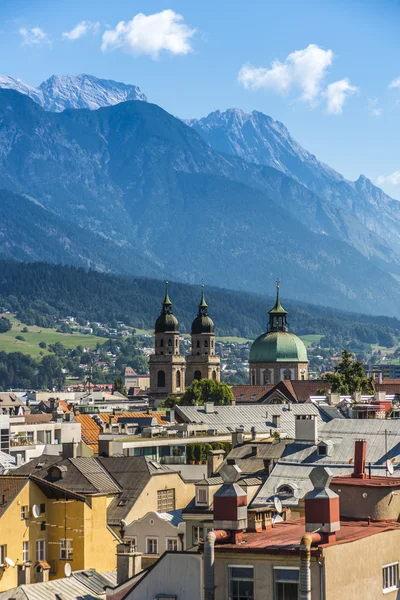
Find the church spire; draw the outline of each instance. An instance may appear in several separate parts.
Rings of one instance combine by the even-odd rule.
[[[168,281],[165,281],[165,285],[166,287],[165,292],[165,296],[162,305],[162,313],[160,314],[172,314],[172,303],[169,297],[168,290]]]
[[[207,316],[208,314],[208,306],[205,300],[204,289],[204,284],[202,284],[202,292],[201,299],[200,303],[198,307],[199,308],[198,315],[199,316]]]
[[[280,302],[280,281],[278,278],[276,281],[276,301],[274,306],[269,312],[269,325],[268,330],[272,332],[273,331],[288,331],[287,320],[287,312],[282,306]]]

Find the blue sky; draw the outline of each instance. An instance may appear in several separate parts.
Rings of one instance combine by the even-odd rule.
[[[87,73],[138,85],[152,101],[179,117],[202,117],[214,110],[238,107],[248,111],[259,110],[283,122],[298,141],[319,158],[351,179],[356,179],[362,172],[394,197],[400,198],[400,160],[398,142],[400,135],[400,84],[399,37],[400,7],[396,0],[325,0],[321,2],[305,0],[250,0],[246,3],[235,0],[170,1],[80,0],[2,0],[0,7],[0,74],[15,76],[34,87],[53,74]]]

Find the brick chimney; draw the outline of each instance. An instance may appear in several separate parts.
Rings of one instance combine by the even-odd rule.
[[[339,496],[329,488],[333,475],[329,468],[321,467],[315,467],[310,474],[310,480],[315,488],[305,496],[305,510],[306,532],[315,532],[322,533],[326,544],[334,540],[336,536],[335,532],[340,529],[340,521]]]
[[[366,460],[366,440],[360,439],[355,441],[354,460],[354,471],[352,474],[352,478],[364,479],[368,478],[365,472]]]
[[[247,494],[237,483],[241,475],[241,469],[236,465],[225,465],[218,471],[224,482],[222,486],[214,495],[214,503],[213,507],[214,519],[214,531],[223,530],[229,534],[230,543],[236,543],[241,540],[243,532],[247,527]]]
[[[207,455],[207,477],[211,477],[217,473],[218,469],[224,460],[225,451],[220,449],[218,450],[214,450],[210,451]]]

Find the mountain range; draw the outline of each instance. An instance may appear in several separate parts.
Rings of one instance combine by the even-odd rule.
[[[0,89],[12,89],[30,97],[43,108],[48,111],[60,112],[68,108],[85,108],[93,110],[105,106],[110,106],[122,102],[132,100],[138,100],[147,101],[146,97],[137,86],[114,81],[101,79],[87,74],[80,75],[52,76],[35,88],[26,84],[20,80],[9,76],[0,76]]]
[[[263,293],[277,275],[282,278],[287,297],[366,312],[397,314],[400,307],[400,205],[362,176],[355,182],[348,181],[301,147],[290,135],[284,125],[259,112],[248,114],[236,109],[214,113],[203,119],[183,122],[148,101],[134,85],[141,101],[115,100],[119,96],[108,91],[116,83],[85,76],[51,78],[37,89],[47,90],[46,103],[40,101],[18,81],[18,89],[0,89],[0,187],[15,193],[11,202],[9,192],[0,193],[0,249],[5,255],[20,259],[82,264],[106,271],[173,277],[191,282],[203,279],[212,284]],[[79,98],[87,109],[106,104],[97,110],[62,110],[63,103],[70,107]],[[86,84],[83,99],[81,80],[97,82],[95,95]]]

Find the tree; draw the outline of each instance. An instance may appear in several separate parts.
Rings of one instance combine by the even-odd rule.
[[[225,383],[207,379],[202,379],[200,380],[195,380],[188,388],[182,396],[180,403],[182,405],[192,405],[197,404],[202,405],[206,402],[213,402],[216,404],[230,404],[233,397],[232,389]]]
[[[11,330],[12,326],[11,322],[8,318],[4,317],[1,317],[0,320],[0,335],[1,333],[5,333],[10,330]]]
[[[372,378],[366,378],[363,365],[360,361],[354,360],[351,353],[346,349],[342,351],[341,360],[335,368],[334,373],[327,373],[324,378],[328,383],[332,393],[338,393],[346,395],[350,395],[357,391],[364,393],[372,393],[372,388],[371,384]]]
[[[118,392],[127,397],[127,393],[124,385],[124,381],[122,377],[123,376],[118,376],[115,380],[113,384],[113,393]]]

